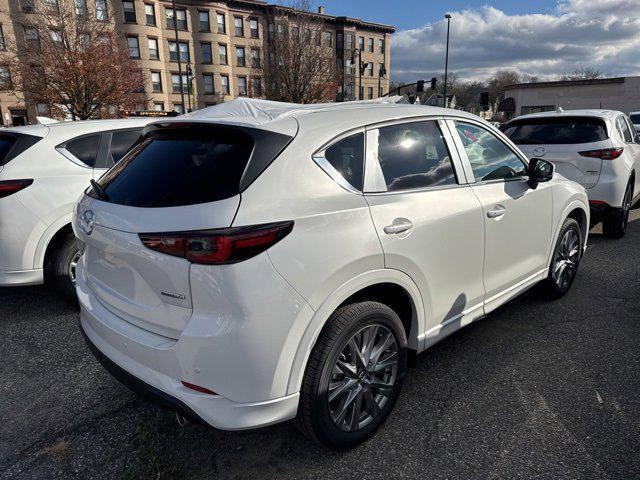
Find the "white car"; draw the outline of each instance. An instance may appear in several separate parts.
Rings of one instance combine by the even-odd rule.
[[[553,163],[557,172],[585,187],[589,197],[594,223],[603,221],[603,233],[609,237],[620,238],[626,233],[630,208],[640,197],[640,138],[629,118],[623,112],[603,110],[569,110],[565,111],[539,113],[521,116],[511,121],[503,131],[530,158],[543,158]]]
[[[296,418],[301,430],[325,446],[339,450],[355,446],[373,434],[394,407],[405,374],[408,350],[421,352],[453,332],[488,313],[540,281],[554,298],[569,291],[587,241],[590,207],[583,186],[554,175],[552,164],[541,160],[528,164],[524,155],[498,130],[472,114],[433,107],[365,102],[348,104],[299,106],[254,100],[236,102],[236,115],[216,115],[218,107],[229,113],[233,106],[211,107],[211,113],[149,125],[141,142],[78,201],[72,226],[84,250],[77,268],[77,289],[81,310],[81,328],[92,351],[107,369],[129,386],[186,417],[224,430],[248,429]]]
[[[0,286],[37,285],[46,281],[52,283],[63,297],[72,302],[76,301],[74,281],[78,252],[71,227],[71,221],[74,203],[92,179],[97,178],[122,157],[139,136],[143,126],[150,122],[149,118],[141,119],[88,121],[57,123],[2,129],[0,135]]]

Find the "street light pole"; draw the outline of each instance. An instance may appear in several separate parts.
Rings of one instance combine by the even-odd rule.
[[[183,80],[182,75],[182,67],[180,55],[180,49],[178,36],[177,19],[177,14],[175,0],[172,0],[172,5],[174,26],[174,30],[176,46],[176,50],[178,62],[179,77],[180,89],[181,100],[183,113],[185,113],[184,92]]]
[[[447,30],[446,45],[445,66],[444,89],[444,106],[446,109],[448,105],[447,92],[447,87],[448,67],[449,45],[450,26],[451,14],[445,14],[444,18],[448,19],[447,20]]]

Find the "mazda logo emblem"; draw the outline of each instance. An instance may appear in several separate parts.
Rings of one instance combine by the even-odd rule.
[[[536,157],[541,157],[545,155],[546,153],[546,149],[543,147],[538,147],[533,150],[533,155]]]
[[[86,210],[83,214],[82,218],[81,227],[85,234],[89,235],[92,233],[94,225],[94,213],[90,210]]]

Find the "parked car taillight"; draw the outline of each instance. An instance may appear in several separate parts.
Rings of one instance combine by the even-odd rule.
[[[238,227],[207,231],[139,234],[142,243],[148,248],[170,255],[185,258],[193,263],[219,265],[236,263],[253,257],[263,252],[275,244],[291,232],[294,225],[293,221],[282,222],[244,227]]]
[[[0,181],[0,198],[3,198],[13,194],[27,187],[33,183],[33,179],[21,179],[19,180],[10,180]]]
[[[595,158],[599,158],[603,160],[613,160],[621,156],[625,148],[613,148],[593,150],[578,152],[582,156]]]

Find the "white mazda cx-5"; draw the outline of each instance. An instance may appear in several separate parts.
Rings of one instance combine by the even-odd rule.
[[[583,187],[554,174],[551,163],[527,159],[500,131],[470,113],[431,107],[370,102],[301,106],[254,100],[238,100],[173,120],[149,125],[137,145],[78,200],[72,225],[83,250],[77,269],[77,291],[81,308],[80,325],[90,349],[111,373],[133,389],[187,418],[222,429],[249,429],[295,418],[303,433],[336,451],[352,447],[370,437],[387,418],[399,395],[409,352],[420,352],[541,281],[547,294],[559,298],[570,289],[587,241],[590,207]]]

